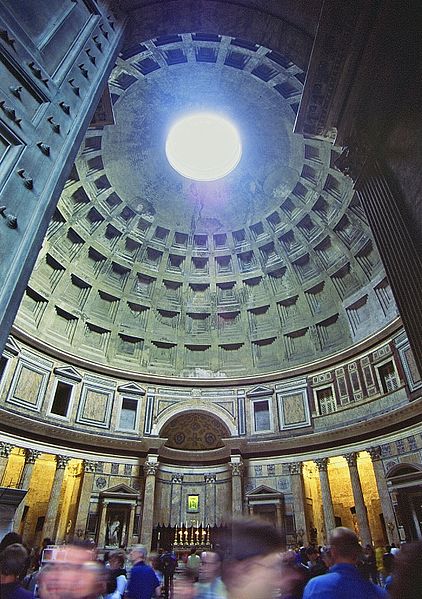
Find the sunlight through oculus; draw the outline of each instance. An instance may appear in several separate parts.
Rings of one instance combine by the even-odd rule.
[[[187,178],[199,181],[211,181],[219,179],[231,172],[239,163],[242,153],[242,148],[239,135],[232,123],[218,115],[210,113],[198,113],[182,118],[173,125],[167,137],[165,150],[167,158],[170,164],[178,173]]]

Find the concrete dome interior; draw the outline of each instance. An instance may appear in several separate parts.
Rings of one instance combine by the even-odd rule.
[[[77,537],[93,539],[104,552],[138,543],[158,549],[163,524],[178,544],[181,524],[188,539],[203,538],[204,529],[224,527],[231,517],[255,513],[281,529],[286,546],[325,542],[336,522],[357,530],[361,542],[379,545],[422,537],[422,446],[421,401],[422,326],[420,178],[421,87],[414,45],[417,17],[392,0],[325,3],[319,0],[221,0],[120,0],[48,0],[38,12],[30,1],[0,3],[0,47],[6,76],[0,99],[1,153],[0,252],[0,486],[15,497],[17,510],[1,505],[0,527],[22,531],[25,541],[35,546],[47,535],[59,543]],[[234,122],[242,139],[242,158],[234,170],[217,181],[195,181],[179,175],[165,157],[168,130],[180,116],[212,110]],[[111,535],[111,523],[120,522],[118,537]]]
[[[308,139],[292,131],[306,74],[282,54],[250,41],[219,35],[185,33],[140,41],[121,53],[109,79],[115,124],[89,128],[56,210],[15,324],[41,341],[93,361],[140,373],[203,378],[228,377],[274,372],[336,354],[380,330],[398,315],[365,214],[351,182],[335,166],[341,150],[327,142]],[[206,182],[188,180],[173,170],[165,157],[165,140],[172,123],[181,116],[201,110],[214,110],[229,117],[241,131],[244,149],[240,165],[222,180]]]

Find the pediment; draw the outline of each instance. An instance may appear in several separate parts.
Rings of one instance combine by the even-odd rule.
[[[69,379],[78,382],[82,381],[82,377],[76,369],[70,366],[66,366],[68,367],[58,367],[54,369],[54,374],[63,378]]]
[[[248,497],[255,497],[273,495],[281,496],[282,494],[278,491],[277,490],[272,488],[265,485],[260,485],[245,495]]]
[[[103,496],[128,496],[128,497],[139,494],[139,491],[123,483],[119,484],[104,490],[100,494]]]
[[[269,396],[273,394],[274,393],[274,389],[261,385],[254,388],[248,392],[246,394],[247,397],[252,397],[252,398]]]
[[[5,345],[5,350],[6,350],[13,355],[18,355],[20,352],[20,348],[15,341],[11,336],[9,336]]]
[[[123,394],[128,393],[126,394],[139,395],[145,395],[146,393],[145,389],[136,383],[127,383],[129,384],[120,385],[117,389],[118,392]]]

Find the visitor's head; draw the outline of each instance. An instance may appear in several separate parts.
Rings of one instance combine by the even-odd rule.
[[[402,545],[399,552],[394,557],[393,580],[392,585],[389,590],[392,599],[422,599],[422,541]]]
[[[4,536],[0,543],[0,552],[4,550],[7,547],[13,544],[22,544],[22,536],[15,532],[9,532]]]
[[[108,559],[111,569],[115,570],[123,568],[125,563],[126,555],[124,551],[122,550],[116,550],[118,551],[114,551],[109,555]]]
[[[39,595],[41,599],[95,599],[106,591],[106,572],[104,566],[93,559],[92,545],[62,545],[55,554],[55,559],[48,562],[41,570],[39,580]]]
[[[362,549],[357,536],[353,531],[345,527],[337,527],[330,532],[329,539],[330,550],[333,564],[342,563],[347,563],[356,564],[359,559],[362,555]]]
[[[228,589],[230,595],[237,595],[243,599],[267,599],[274,596],[281,585],[281,561],[280,554],[284,545],[282,536],[276,528],[267,522],[256,520],[240,520],[232,523],[231,532],[224,544],[225,554],[223,568],[223,579]]]
[[[15,543],[7,546],[0,554],[0,569],[1,581],[4,583],[16,581],[23,575],[27,565],[28,552],[22,544]]]
[[[137,564],[136,563],[145,561],[147,557],[148,553],[147,548],[143,545],[137,545],[133,546],[131,551],[129,557],[133,564]]]
[[[203,551],[200,556],[201,561],[199,573],[199,578],[200,582],[210,582],[212,581],[221,574],[221,559],[220,555],[216,552],[212,551]]]
[[[306,549],[306,553],[307,557],[310,562],[313,562],[317,560],[319,556],[319,552],[318,551],[315,547],[311,546]]]

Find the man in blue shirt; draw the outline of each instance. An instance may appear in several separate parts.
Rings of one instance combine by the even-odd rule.
[[[303,599],[383,599],[388,597],[387,592],[361,576],[356,565],[362,553],[362,549],[354,532],[344,527],[337,527],[330,534],[329,541],[333,563],[328,573],[317,577],[310,580],[304,590]]]
[[[145,562],[147,555],[147,548],[141,545],[137,545],[132,548],[129,557],[133,564],[131,571],[126,593],[128,599],[150,599],[155,596],[159,598],[160,592],[160,583],[152,567],[146,564]]]

